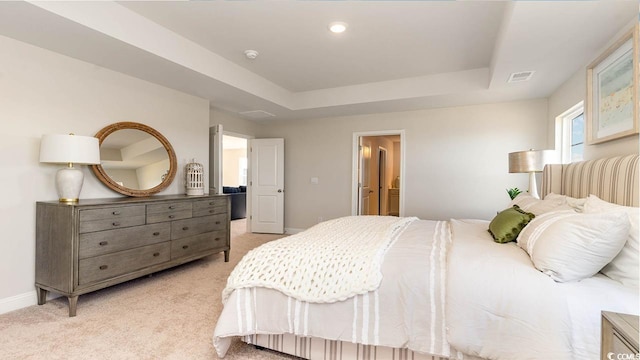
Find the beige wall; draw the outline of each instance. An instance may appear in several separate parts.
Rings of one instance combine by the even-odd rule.
[[[428,219],[475,218],[489,219],[508,204],[509,199],[505,189],[513,187],[527,188],[528,178],[526,174],[508,174],[508,153],[533,148],[546,148],[547,120],[548,112],[546,99],[527,101],[403,112],[331,118],[316,120],[277,122],[264,129],[264,136],[285,138],[285,177],[286,181],[285,226],[289,228],[306,228],[316,223],[319,217],[328,219],[351,214],[352,144],[353,132],[405,129],[406,133],[405,215]],[[319,185],[310,184],[310,177],[319,177]]]
[[[239,182],[240,178],[239,177],[239,162],[240,158],[246,158],[247,154],[246,149],[224,149],[223,152],[223,186],[229,186],[236,187],[240,185]]]
[[[207,167],[209,115],[208,101],[156,85],[4,37],[0,36],[0,115],[2,126],[0,134],[0,165],[2,169],[0,177],[0,188],[4,189],[2,205],[0,209],[0,226],[3,230],[0,255],[0,312],[36,303],[34,283],[35,253],[35,201],[57,200],[54,177],[60,165],[39,163],[39,145],[42,134],[74,132],[79,135],[93,135],[106,125],[121,121],[134,121],[144,123],[158,130],[173,144],[178,160],[178,179],[162,193],[184,193],[183,169],[187,159],[198,158]],[[82,166],[85,177],[81,198],[95,198],[120,196],[101,184],[86,166]]]
[[[244,119],[238,116],[215,108],[211,108],[209,124],[212,126],[222,124],[224,132],[230,132],[254,137],[259,135],[264,127],[264,126],[256,122]]]
[[[586,69],[589,64],[584,64],[584,66],[571,77],[549,97],[548,139],[550,148],[554,148],[554,144],[559,145],[556,135],[559,130],[556,125],[556,118],[567,110],[586,98]],[[639,153],[639,136],[635,135],[598,144],[590,145],[586,145],[584,151],[585,160],[594,159],[612,156],[635,153]],[[637,22],[634,22],[621,30],[618,34],[611,39],[609,43],[597,52],[598,54],[602,53],[633,26]]]

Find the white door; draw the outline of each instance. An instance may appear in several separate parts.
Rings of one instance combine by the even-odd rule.
[[[222,173],[223,163],[222,165],[223,157],[223,143],[222,139],[223,135],[223,130],[222,125],[213,125],[210,129],[209,169],[209,194],[222,194]]]
[[[358,163],[359,167],[358,171],[359,175],[359,200],[358,215],[370,215],[370,196],[372,192],[370,182],[370,171],[371,149],[371,141],[360,137],[359,146],[359,159]]]
[[[273,233],[280,234],[284,233],[284,139],[278,138],[274,139],[254,139],[250,141],[251,177],[250,185],[251,191],[251,231],[259,233]]]

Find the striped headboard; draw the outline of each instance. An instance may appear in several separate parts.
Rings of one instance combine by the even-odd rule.
[[[593,194],[606,201],[621,205],[638,207],[640,202],[638,166],[640,155],[630,155],[584,161],[568,164],[549,164],[545,166],[543,173],[542,198],[551,192],[578,198],[583,198]]]

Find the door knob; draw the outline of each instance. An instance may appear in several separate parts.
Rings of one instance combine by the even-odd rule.
[[[282,189],[278,189],[277,191],[278,193],[282,193],[284,191]]]

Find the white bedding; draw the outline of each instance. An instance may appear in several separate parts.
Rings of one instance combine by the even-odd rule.
[[[214,344],[219,356],[225,356],[231,337],[252,334],[292,334],[399,348],[408,348],[418,352],[461,359],[461,353],[488,359],[555,359],[599,359],[601,310],[640,314],[638,290],[627,287],[600,274],[578,282],[557,283],[534,268],[528,255],[514,243],[496,244],[487,231],[488,222],[479,220],[450,220],[452,240],[444,237],[448,230],[437,229],[448,223],[422,220],[412,223],[388,251],[382,268],[383,280],[378,290],[332,304],[309,303],[296,300],[274,290],[263,288],[238,289],[232,293],[218,321],[214,334]],[[430,244],[432,240],[441,242],[432,248]]]
[[[447,291],[447,318],[448,338],[451,345],[464,353],[490,359],[599,359],[600,311],[605,310],[635,314],[639,314],[637,289],[628,288],[600,274],[578,282],[558,283],[535,269],[526,253],[517,247],[515,243],[503,244],[494,243],[487,231],[488,222],[476,220],[451,220],[453,243],[450,249],[448,261],[449,265]]]
[[[444,293],[447,245],[451,242],[448,222],[424,221],[413,221],[387,252],[382,268],[383,279],[378,289],[336,303],[313,303],[297,300],[275,290],[259,287],[236,289],[230,295],[218,320],[214,334],[214,345],[219,356],[224,356],[230,344],[230,337],[252,334],[292,334],[399,348],[408,348],[416,351],[449,357],[450,349],[446,341],[444,318]]]

